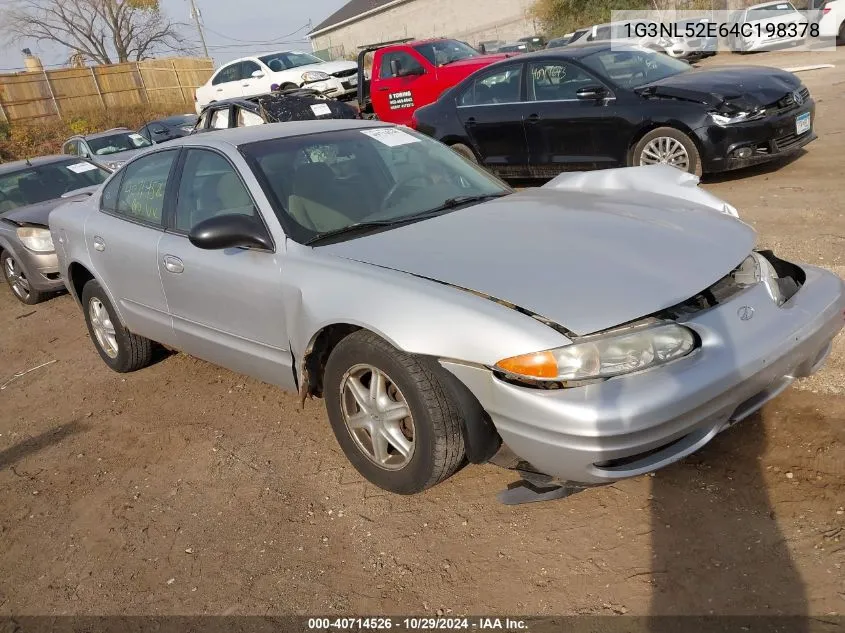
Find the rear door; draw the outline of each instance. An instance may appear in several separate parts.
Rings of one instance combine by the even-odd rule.
[[[408,124],[415,109],[427,103],[420,99],[425,95],[433,92],[437,80],[432,70],[426,68],[427,64],[420,54],[410,49],[388,51],[377,55],[378,76],[371,81],[371,99],[374,109],[380,120],[401,124]]]
[[[526,75],[528,108],[525,125],[530,164],[536,170],[553,174],[567,170],[600,168],[621,166],[625,156],[624,140],[630,136],[626,130],[631,126],[620,114],[615,97],[604,84],[580,66],[567,61],[556,59],[529,63]],[[600,87],[608,91],[606,99],[579,99],[578,90],[591,87]]]
[[[514,63],[505,65],[498,65],[493,69],[476,74],[476,79],[457,97],[456,106],[457,115],[483,164],[503,173],[513,170],[525,169],[528,164],[528,147],[525,134],[524,119],[530,105],[523,101],[523,85],[524,63]]]
[[[295,389],[282,294],[282,273],[279,255],[275,252],[243,248],[204,250],[193,246],[188,238],[189,231],[200,221],[222,214],[242,214],[263,218],[239,171],[225,155],[209,149],[189,148],[184,151],[178,184],[172,189],[176,197],[166,231],[158,245],[158,267],[176,334],[177,347],[192,355],[290,390]]]
[[[156,341],[173,345],[174,337],[158,267],[158,245],[163,233],[165,191],[179,151],[174,149],[151,153],[127,165],[105,188],[101,197],[100,212],[95,219],[88,222],[85,229],[86,241],[96,275],[104,284],[126,325],[131,331]]]

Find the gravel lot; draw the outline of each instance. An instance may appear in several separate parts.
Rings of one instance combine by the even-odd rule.
[[[562,501],[516,507],[499,506],[494,495],[516,477],[492,466],[469,466],[442,485],[416,497],[394,497],[362,481],[338,449],[319,400],[305,405],[269,386],[180,354],[168,355],[149,369],[126,376],[111,373],[96,354],[76,304],[66,295],[34,307],[20,306],[0,288],[0,385],[18,372],[54,361],[4,386],[0,399],[0,614],[198,614],[364,613],[635,614],[845,614],[845,336],[839,336],[825,372],[788,390],[759,414],[717,438],[700,453],[655,475],[584,492]],[[761,242],[787,258],[825,266],[845,277],[845,114],[845,48],[833,53],[776,53],[743,57],[722,55],[706,62],[792,66],[829,61],[838,67],[801,73],[817,102],[817,141],[791,162],[705,179],[705,187],[731,202],[759,232]]]

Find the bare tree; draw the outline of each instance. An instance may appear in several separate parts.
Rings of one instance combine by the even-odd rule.
[[[36,40],[53,42],[67,47],[72,57],[80,56],[100,64],[142,60],[162,51],[186,51],[178,30],[180,25],[169,20],[160,10],[157,0],[12,0],[10,7],[0,12],[0,28],[5,36],[14,41]]]

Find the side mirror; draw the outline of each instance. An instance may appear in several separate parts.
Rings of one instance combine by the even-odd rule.
[[[264,72],[259,69],[254,71],[251,75],[252,78],[261,78],[264,76]]]
[[[579,89],[576,93],[576,98],[580,100],[598,100],[606,98],[608,94],[608,90],[602,86],[589,86]]]
[[[263,224],[256,218],[240,214],[227,214],[210,218],[200,222],[194,226],[189,235],[189,240],[194,246],[206,250],[220,250],[230,248],[255,248],[265,250],[272,250],[272,242]]]

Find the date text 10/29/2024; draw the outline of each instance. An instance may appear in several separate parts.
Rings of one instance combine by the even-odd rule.
[[[470,630],[483,631],[487,630],[511,633],[528,630],[528,623],[524,620],[516,618],[482,617],[391,617],[323,617],[309,618],[307,622],[307,630],[312,631],[366,631],[385,630],[408,631],[433,630]]]

